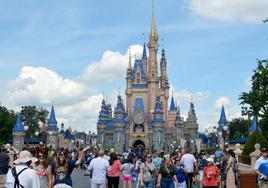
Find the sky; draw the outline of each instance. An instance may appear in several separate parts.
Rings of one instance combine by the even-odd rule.
[[[12,1],[1,1],[0,16],[0,104],[19,112],[22,105],[34,105],[44,107],[50,110],[53,103],[58,121],[79,131],[96,131],[96,124],[101,103],[103,97],[115,107],[116,97],[119,93],[124,96],[126,70],[128,63],[128,51],[131,50],[132,60],[141,56],[143,42],[148,43],[152,11],[152,0],[117,0],[113,1],[101,0],[97,1],[89,0],[49,0],[45,1],[37,0],[31,0],[25,1],[16,0]],[[170,94],[174,96],[181,109],[181,115],[186,118],[192,97],[195,107],[200,130],[216,125],[219,119],[221,106],[224,104],[228,120],[241,116],[241,108],[238,98],[241,92],[250,90],[250,78],[256,65],[256,59],[267,59],[268,41],[268,25],[261,22],[268,17],[268,0],[155,0],[155,15],[157,31],[159,36],[159,55],[163,46],[166,51],[168,65],[168,77],[171,85]]]

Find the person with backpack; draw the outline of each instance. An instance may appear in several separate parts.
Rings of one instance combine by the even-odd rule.
[[[186,167],[185,166],[185,165],[180,163],[180,158],[178,157],[176,157],[174,163],[175,161],[175,171],[178,182],[179,183],[177,188],[186,188],[186,177],[188,172]]]
[[[37,158],[32,157],[32,155],[29,151],[25,150],[20,152],[18,159],[14,161],[15,167],[14,167],[10,169],[9,170],[7,174],[5,187],[8,188],[40,188],[40,184],[39,179],[34,169],[29,168],[31,164],[37,162]]]
[[[237,181],[236,174],[238,169],[237,168],[237,162],[235,158],[235,152],[234,154],[233,150],[229,149],[228,151],[229,157],[225,171],[226,177],[226,188],[236,188],[237,186]]]

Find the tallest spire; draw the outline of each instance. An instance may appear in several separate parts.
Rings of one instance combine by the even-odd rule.
[[[151,30],[151,38],[156,38],[157,34],[155,24],[155,18],[154,13],[155,9],[154,4],[154,0],[152,0],[152,15]]]

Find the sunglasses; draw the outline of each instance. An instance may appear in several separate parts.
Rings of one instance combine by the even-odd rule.
[[[44,158],[44,155],[38,155],[38,158]]]
[[[181,160],[175,160],[175,162],[179,162]]]
[[[60,154],[58,155],[60,156],[66,156],[62,153]]]
[[[147,158],[151,158],[151,156],[147,156]]]

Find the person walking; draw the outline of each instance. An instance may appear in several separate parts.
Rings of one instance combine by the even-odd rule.
[[[22,188],[20,187],[29,188],[40,188],[40,181],[34,169],[29,168],[31,164],[31,163],[35,163],[37,160],[36,158],[32,157],[32,155],[29,151],[25,150],[19,153],[19,155],[18,159],[14,161],[15,167],[11,168],[8,172],[6,178],[5,188],[18,188],[16,187]]]
[[[6,174],[8,173],[9,167],[9,162],[10,158],[8,154],[7,155],[7,150],[4,148],[1,149],[0,158],[0,187],[4,187],[6,178]]]
[[[262,148],[261,151],[262,152],[260,157],[259,158],[256,162],[254,168],[259,177],[259,187],[262,188],[267,188],[268,182],[268,149],[266,148]]]
[[[221,159],[220,172],[220,188],[226,188],[226,179],[227,173],[226,175],[226,170],[225,170],[229,159],[229,155],[227,151],[225,150],[223,150],[221,155],[222,155]]]
[[[53,163],[51,169],[51,173],[54,179],[53,186],[54,184],[54,188],[71,188],[72,186],[72,180],[71,175],[73,171],[76,166],[80,165],[82,158],[82,153],[80,154],[78,159],[77,161],[69,159],[68,158],[68,150],[66,149],[61,148],[59,152],[57,157],[56,162]]]
[[[235,158],[235,154],[232,149],[228,150],[229,158],[227,162],[226,169],[225,168],[226,180],[226,188],[235,188],[237,187],[236,174],[234,171],[234,166],[236,166],[236,162],[237,163]]]
[[[126,183],[128,183],[128,188],[132,188],[132,175],[134,171],[133,159],[129,156],[125,163],[122,166],[122,176],[123,188],[126,188]]]
[[[111,153],[110,156],[109,165],[110,163],[110,168],[109,168],[107,176],[108,180],[108,188],[118,188],[119,184],[120,175],[121,169],[121,165],[120,161],[119,161],[117,156],[116,153]]]
[[[197,163],[195,158],[194,155],[190,154],[189,151],[185,151],[185,153],[182,157],[180,162],[185,165],[185,168],[186,166],[188,172],[186,180],[187,187],[190,187],[191,188],[193,184],[194,173],[196,173],[198,168],[197,167]]]
[[[214,160],[213,158],[209,158],[207,159],[208,163],[206,167],[204,167],[203,174],[203,178],[202,182],[203,188],[218,188],[218,181],[219,171],[217,166],[215,165],[214,164]]]
[[[40,184],[40,188],[52,188],[52,181],[51,166],[49,165],[48,156],[48,150],[45,148],[40,148],[37,154],[38,160],[35,165],[33,169],[35,170],[37,175],[39,178]]]
[[[110,166],[108,160],[104,158],[104,151],[102,150],[101,149],[98,153],[98,157],[93,159],[92,160],[89,165],[88,170],[91,171],[92,171],[91,188],[105,188],[106,180],[106,175]]]
[[[188,172],[186,167],[184,167],[186,166],[180,163],[180,158],[178,157],[176,157],[174,162],[175,164],[175,171],[178,182],[178,187],[176,188],[186,188],[186,177]]]
[[[157,182],[157,188],[175,188],[175,186],[174,182],[176,183],[176,187],[178,187],[178,181],[176,175],[175,168],[171,164],[170,156],[168,155],[164,157],[164,161],[161,167],[160,168],[158,177]]]
[[[152,158],[149,154],[148,156],[147,154],[145,163],[143,163],[140,167],[141,186],[141,187],[148,188],[154,188],[155,186],[155,180],[156,168],[154,164],[152,162]]]

